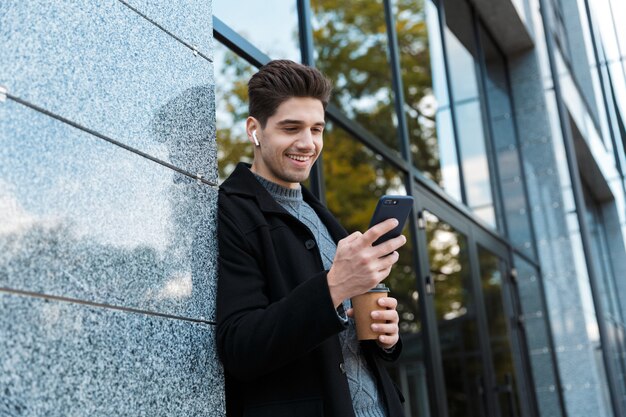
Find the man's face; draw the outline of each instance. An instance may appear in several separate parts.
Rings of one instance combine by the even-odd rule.
[[[294,97],[283,102],[277,109],[274,115],[269,118],[263,130],[255,119],[249,118],[249,130],[255,130],[260,146],[255,147],[254,160],[252,167],[252,171],[269,180],[288,188],[298,188],[300,183],[308,178],[312,166],[318,157],[323,148],[324,111],[322,103],[318,99],[310,98]],[[255,124],[250,127],[251,122]]]

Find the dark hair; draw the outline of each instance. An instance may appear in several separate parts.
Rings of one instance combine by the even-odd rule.
[[[325,109],[330,99],[332,84],[318,69],[300,64],[289,60],[274,60],[261,67],[259,71],[251,77],[248,83],[249,107],[249,114],[260,122],[263,128],[267,121],[284,101],[294,97],[309,97],[319,99]]]

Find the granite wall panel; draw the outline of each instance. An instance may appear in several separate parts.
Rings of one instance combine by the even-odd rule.
[[[13,417],[128,416],[213,416],[224,415],[222,374],[213,344],[213,325],[147,315],[0,292],[0,310],[11,312],[0,316],[0,333],[3,347],[0,351],[0,415]]]
[[[139,150],[184,169],[217,180],[216,159],[207,151],[215,134],[214,113],[213,64],[119,1],[97,2],[79,2],[61,0],[52,4],[44,0],[27,1],[11,0],[2,4],[3,11],[0,15],[0,35],[2,55],[10,58],[1,67],[0,82],[12,95]],[[205,24],[205,38],[212,35],[211,16],[207,14],[195,17]],[[206,1],[188,2],[209,5]]]
[[[537,399],[542,415],[551,416],[558,416],[562,415],[561,407],[555,392],[555,389],[546,389],[536,392]]]
[[[95,2],[5,0],[0,5],[0,83],[9,93],[0,103],[0,350],[0,416],[224,416],[224,378],[214,345],[214,309],[217,266],[216,219],[217,188],[195,179],[197,173],[210,182],[217,182],[211,0],[169,2],[142,0]]]
[[[175,36],[183,42],[197,50],[201,54],[211,59],[213,58],[213,22],[211,16],[211,1],[188,1],[184,2],[151,0],[118,0],[144,16]]]
[[[217,190],[151,161],[17,103],[9,101],[0,106],[2,140],[0,174],[0,214],[6,221],[0,229],[0,287],[35,292],[139,309],[198,319],[213,320],[216,260],[214,243]]]
[[[570,416],[599,415],[610,415],[611,411],[605,406],[610,402],[606,394],[606,378],[602,359],[594,356],[593,352],[598,352],[598,325],[592,301],[588,275],[581,246],[579,228],[564,148],[547,54],[538,1],[528,1],[532,14],[529,22],[534,22],[536,50],[514,56],[509,60],[523,161],[542,273],[542,278],[547,300],[552,335],[554,339],[558,364],[564,386],[567,411]],[[591,86],[585,57],[585,48],[570,49],[569,56],[581,85],[576,86],[588,97]],[[563,7],[566,27],[571,45],[580,45],[582,37],[577,7],[575,2]],[[537,390],[543,414],[550,415],[548,398],[553,392]],[[594,108],[593,96],[588,103]]]
[[[535,314],[536,315],[528,315],[524,317],[524,325],[526,332],[529,351],[537,352],[536,351],[542,352],[545,349],[549,349],[550,347],[548,336],[548,328],[547,328],[544,316]],[[537,383],[541,384],[540,379]]]
[[[545,88],[551,88],[550,81],[543,72],[535,50],[510,59],[512,86],[515,104],[515,117],[518,122],[520,145],[537,248],[542,274],[541,278],[546,296],[550,327],[545,329],[545,321],[540,317],[532,316],[525,321],[531,352],[531,361],[541,415],[559,415],[553,414],[558,401],[555,375],[550,364],[551,358],[546,330],[552,332],[559,373],[563,382],[576,386],[577,398],[565,394],[568,415],[586,415],[575,408],[575,402],[582,401],[597,407],[599,398],[594,389],[582,389],[583,381],[595,386],[598,377],[595,373],[599,364],[588,354],[581,354],[580,346],[589,346],[588,321],[584,300],[586,288],[579,286],[585,272],[576,258],[578,254],[572,240],[575,231],[571,222],[571,188],[568,175],[562,175],[564,164],[560,133],[554,131],[550,117],[555,117],[555,110],[547,100]],[[522,295],[533,288],[522,281],[521,286]],[[532,303],[525,303],[530,310],[538,309],[539,305]],[[577,359],[578,366],[569,366]]]

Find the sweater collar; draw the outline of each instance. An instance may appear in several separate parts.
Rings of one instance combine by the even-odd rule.
[[[222,191],[228,194],[236,194],[248,196],[256,199],[260,209],[265,212],[284,213],[286,212],[276,201],[250,170],[251,165],[246,163],[240,162],[230,176],[224,181],[220,187]],[[303,200],[305,201],[318,211],[319,208],[323,209],[323,205],[315,198],[312,193],[303,186],[301,186]]]
[[[301,186],[297,188],[288,188],[271,181],[255,173],[252,173],[255,177],[263,186],[277,201],[294,202],[303,201]]]

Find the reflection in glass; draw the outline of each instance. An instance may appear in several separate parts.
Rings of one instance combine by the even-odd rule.
[[[322,154],[328,206],[331,210],[341,221],[343,225],[350,233],[358,230],[362,232],[366,230],[379,197],[385,194],[399,194],[406,195],[403,178],[398,172],[392,169],[390,165],[384,162],[382,157],[376,154],[333,123],[328,121],[324,133],[324,149]]]
[[[496,161],[498,167],[504,214],[507,221],[507,228],[506,232],[517,248],[523,251],[530,256],[534,256],[528,206],[524,185],[524,177],[521,168],[515,129],[513,122],[508,80],[505,59],[490,36],[480,24],[479,31],[485,69],[485,88],[489,122],[493,139]]]
[[[359,0],[348,2],[339,2],[332,0],[311,0],[313,18],[312,22],[316,65],[334,82],[333,101],[347,116],[365,127],[392,149],[398,150],[397,129],[392,91],[391,73],[387,57],[387,38],[383,5],[381,0]]]
[[[502,268],[500,259],[496,256],[479,246],[478,251],[483,297],[487,321],[492,360],[495,373],[494,390],[497,394],[497,399],[501,416],[520,416],[518,392],[518,378],[514,365],[512,351],[512,343],[509,336],[507,315],[503,304],[504,297],[502,278]]]
[[[255,73],[256,69],[219,42],[215,42],[214,53],[216,99],[216,134],[219,180],[223,181],[233,170],[239,161],[251,162],[253,148],[247,137],[245,130],[245,121],[248,115],[248,106],[247,83],[250,77]]]
[[[380,196],[387,194],[406,194],[402,175],[370,150],[332,123],[328,123],[324,135],[323,163],[327,203],[329,208],[346,228],[350,232],[367,230],[374,209]],[[428,407],[426,372],[424,364],[424,354],[418,303],[419,295],[416,289],[415,273],[412,256],[412,248],[407,226],[404,232],[408,242],[399,250],[400,258],[385,282],[391,289],[391,295],[398,300],[398,311],[400,318],[400,330],[403,340],[403,353],[399,361],[391,366],[390,372],[408,402],[405,405],[409,416],[426,416]]]
[[[404,107],[409,130],[411,153],[415,166],[444,189],[457,200],[461,200],[457,155],[455,148],[442,49],[441,35],[439,29],[437,7],[429,0],[401,0],[397,2],[396,25],[405,103]]]
[[[452,0],[444,2],[446,13],[446,27],[444,33],[450,73],[457,127],[459,150],[461,156],[467,203],[474,213],[491,225],[495,227],[495,214],[491,189],[489,168],[486,153],[484,132],[475,59],[477,55],[472,23],[470,10],[465,0]]]
[[[295,0],[273,0],[269,6],[267,2],[249,0],[240,0],[236,1],[213,1],[213,15],[217,17],[260,50],[273,59],[288,59],[298,62],[302,61],[299,46],[299,37],[297,8]]]
[[[471,288],[471,277],[466,238],[431,213],[425,212],[426,228],[431,275],[435,284],[435,309],[446,389],[449,416],[454,417],[483,416],[487,412],[484,395],[485,384],[479,343],[475,301]]]

